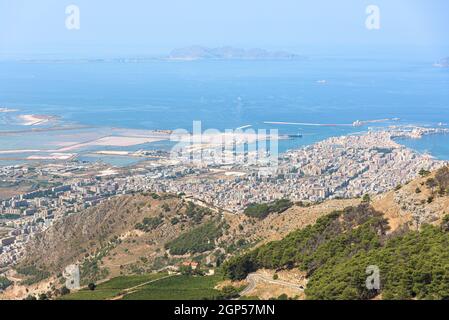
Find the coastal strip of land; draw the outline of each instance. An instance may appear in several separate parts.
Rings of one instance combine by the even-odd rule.
[[[27,115],[18,115],[17,117],[21,122],[22,125],[27,126],[35,126],[44,124],[57,119],[56,117],[47,115],[34,115],[31,114]]]

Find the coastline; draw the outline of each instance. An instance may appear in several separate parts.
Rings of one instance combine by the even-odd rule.
[[[57,119],[57,117],[53,116],[45,115],[41,115],[27,114],[25,115],[18,115],[17,118],[21,121],[21,125],[28,126],[36,126],[44,124]]]
[[[47,149],[39,145],[21,149],[0,149],[0,154],[7,155],[29,154],[25,156],[14,157],[15,160],[66,160],[89,154],[95,154],[100,157],[121,157],[150,158],[144,155],[146,151],[144,145],[159,142],[170,142],[179,143],[184,151],[196,153],[207,152],[215,149],[223,143],[251,144],[270,139],[269,135],[259,137],[253,133],[247,133],[243,132],[231,135],[227,133],[212,133],[203,135],[201,141],[197,142],[189,133],[172,136],[169,130],[156,130],[144,131],[128,129],[115,129],[111,130],[112,135],[97,136],[87,140],[77,138],[77,134],[73,132],[73,138],[66,142],[52,143],[55,147]],[[429,152],[422,152],[406,145],[397,140],[407,141],[407,139],[415,141],[419,140],[426,136],[442,134],[449,134],[449,128],[427,128],[416,126],[391,126],[339,136],[335,136],[279,152],[280,156],[303,149],[309,148],[329,139],[334,139],[357,135],[367,135],[374,132],[387,132],[391,143],[407,147],[412,150],[427,156]],[[34,126],[50,121],[55,118],[50,116],[21,115],[22,119],[26,119],[29,126]],[[280,134],[278,137],[280,141],[287,140],[286,135]],[[140,149],[136,150],[135,146],[143,145]],[[432,155],[434,159],[445,160],[439,158]],[[71,133],[65,137],[72,137]],[[150,147],[150,153],[154,154]],[[53,156],[56,154],[65,156]],[[100,148],[107,147],[107,149]]]
[[[10,113],[20,111],[16,109],[11,109],[3,107],[0,108],[0,113]]]

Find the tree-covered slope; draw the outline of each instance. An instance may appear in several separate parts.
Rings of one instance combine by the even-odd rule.
[[[262,268],[275,269],[291,269],[297,267],[307,272],[309,281],[306,290],[307,299],[371,299],[379,295],[385,299],[449,299],[449,234],[446,219],[441,227],[426,226],[420,231],[401,230],[387,236],[388,224],[381,214],[365,204],[333,213],[318,220],[315,225],[293,232],[282,240],[264,245],[242,256],[233,258],[223,266],[228,278],[235,280],[243,279],[250,273]],[[380,272],[380,289],[369,290],[366,285],[367,269],[370,265],[378,267]]]
[[[381,294],[382,299],[449,299],[449,233],[441,228],[426,225],[420,232],[415,231],[390,239],[384,246],[357,254],[347,259],[342,259],[336,264],[326,264],[314,273],[310,279],[306,293],[309,299],[369,299]],[[366,286],[367,275],[366,270],[368,266],[378,266],[380,273],[380,290],[368,290]]]

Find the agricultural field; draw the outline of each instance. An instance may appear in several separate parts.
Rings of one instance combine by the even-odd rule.
[[[176,275],[169,276],[165,273],[155,274],[117,277],[98,285],[93,291],[86,288],[62,297],[63,300],[108,300],[113,299],[136,300],[186,300],[213,299],[219,296],[220,292],[213,288],[223,279],[223,275],[209,276],[198,276]]]
[[[123,276],[114,278],[108,281],[98,285],[94,291],[90,290],[87,288],[81,290],[62,297],[60,299],[67,300],[105,300],[112,299],[133,290],[136,286],[143,285],[150,281],[155,281],[163,278],[169,276],[165,273],[160,273],[156,274],[139,275],[127,276]]]
[[[163,279],[149,284],[142,287],[138,290],[123,297],[124,300],[191,300],[214,299],[220,295],[220,291],[213,288],[223,279],[222,275],[211,276],[207,277],[199,276],[189,276],[179,275],[172,277]]]

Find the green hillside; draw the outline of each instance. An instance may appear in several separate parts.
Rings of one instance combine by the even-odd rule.
[[[246,254],[232,259],[223,266],[227,277],[234,280],[243,279],[250,273],[262,268],[275,269],[287,269],[298,268],[307,272],[309,281],[306,291],[307,299],[370,299],[380,295],[386,299],[449,299],[449,234],[446,220],[441,227],[425,226],[420,232],[403,230],[387,236],[388,224],[381,213],[377,212],[365,203],[358,207],[347,208],[343,211],[335,212],[318,220],[316,224],[294,232],[280,241],[269,243]],[[366,288],[367,271],[368,266],[378,266],[380,270],[381,286],[380,290],[370,290]]]
[[[83,289],[77,292],[71,293],[60,298],[64,300],[108,300],[112,299],[135,300],[202,300],[206,299],[210,300],[214,299],[223,298],[223,293],[215,288],[218,282],[223,280],[223,275],[207,276],[168,275],[163,272],[158,274],[152,274],[136,276],[123,276],[112,279],[97,286],[95,290]]]
[[[66,300],[104,300],[111,299],[124,293],[128,290],[137,286],[143,285],[146,283],[167,277],[167,273],[160,273],[156,274],[138,275],[116,277],[108,281],[98,285],[94,290],[90,290],[87,288],[61,297],[61,299]]]
[[[137,291],[124,296],[123,300],[202,300],[206,299],[210,300],[217,299],[220,295],[220,291],[213,288],[224,278],[218,275],[209,277],[197,276],[187,276],[179,275],[173,277],[167,278],[147,285],[141,288]]]

